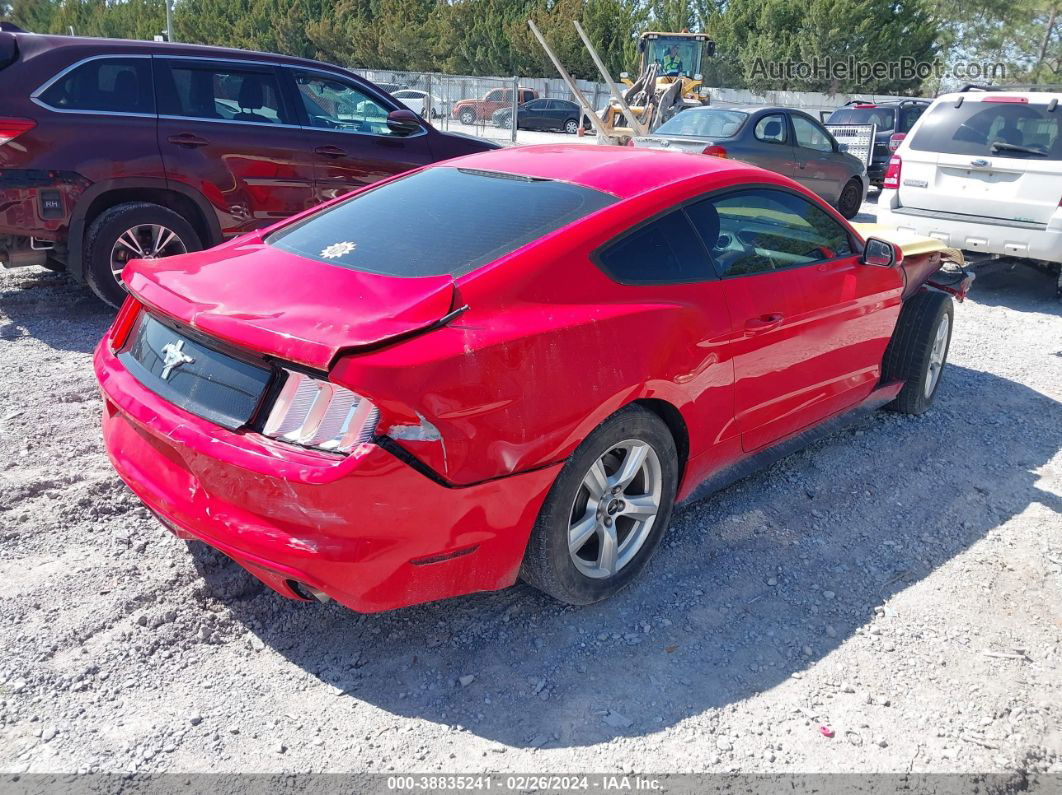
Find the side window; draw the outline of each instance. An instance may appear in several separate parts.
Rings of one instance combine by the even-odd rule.
[[[535,111],[544,110],[546,109],[546,105],[545,101],[539,100],[525,103],[524,107],[528,110]]]
[[[766,142],[784,144],[787,140],[787,129],[784,116],[781,114],[772,114],[763,117],[756,125],[754,129],[754,134],[757,139]]]
[[[504,98],[504,93],[502,89],[497,89],[489,91],[485,96],[483,101],[487,102],[501,102]]]
[[[396,135],[387,125],[386,120],[389,111],[376,101],[352,85],[323,75],[305,72],[294,72],[298,92],[312,127],[332,129],[350,132],[387,136]]]
[[[171,84],[160,86],[160,113],[165,115],[266,124],[293,123],[284,111],[280,99],[277,76],[272,70],[241,69],[228,65],[175,62],[168,65]]]
[[[721,275],[725,277],[736,277],[794,267],[850,255],[853,251],[847,231],[826,212],[800,196],[782,191],[766,188],[737,191],[701,201],[686,207],[690,219],[708,247]]]
[[[535,94],[532,90],[526,89],[521,89],[520,92],[521,102],[528,101],[535,99]]]
[[[905,133],[909,132],[917,120],[925,110],[925,106],[918,106],[910,108],[906,108],[900,111],[900,124],[897,132]]]
[[[82,64],[60,78],[39,95],[39,100],[50,107],[61,110],[100,111],[105,112],[155,114],[155,105],[150,60],[146,58],[112,58],[92,60]]]
[[[797,144],[802,147],[825,152],[832,152],[833,148],[831,140],[823,128],[812,121],[802,116],[795,114],[791,115]]]
[[[626,284],[668,284],[697,282],[715,278],[704,248],[690,228],[690,224],[682,210],[677,210],[645,225],[608,246],[599,253],[598,260],[602,269],[618,282]]]

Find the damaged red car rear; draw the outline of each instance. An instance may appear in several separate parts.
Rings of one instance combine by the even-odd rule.
[[[215,546],[286,597],[335,600],[368,613],[509,585],[521,577],[558,598],[579,605],[611,595],[642,570],[666,528],[674,503],[709,492],[865,410],[885,405],[917,414],[936,396],[952,330],[951,294],[962,296],[969,282],[963,273],[941,278],[941,252],[929,246],[908,257],[897,243],[861,236],[820,199],[784,177],[738,163],[658,151],[607,147],[529,147],[475,155],[409,173],[206,252],[131,264],[124,273],[130,296],[94,357],[105,401],[105,443],[119,475],[172,532]]]

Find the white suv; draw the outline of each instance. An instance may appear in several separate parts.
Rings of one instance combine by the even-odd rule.
[[[1062,152],[1062,93],[986,90],[948,94],[937,98],[900,144],[889,165],[878,202],[878,222],[942,240],[956,249],[1041,261],[1060,273],[1058,289],[1062,290]]]

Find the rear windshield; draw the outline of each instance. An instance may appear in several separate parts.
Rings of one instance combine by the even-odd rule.
[[[361,194],[270,235],[266,243],[307,258],[355,270],[399,277],[458,276],[499,258],[536,239],[615,202],[616,197],[569,183],[447,167],[429,168]]]
[[[850,107],[836,110],[831,115],[827,123],[831,125],[868,125],[873,124],[877,126],[878,131],[884,131],[893,129],[894,123],[894,108],[862,108]]]
[[[691,109],[678,114],[659,127],[655,132],[659,134],[683,136],[710,137],[730,137],[737,133],[749,114],[743,112],[728,110]]]
[[[964,101],[958,109],[953,102],[942,102],[925,115],[909,145],[914,150],[975,156],[990,156],[1042,160],[1062,160],[1062,136],[1059,129],[1062,124],[1062,108],[1048,113],[1048,105],[1004,102]]]

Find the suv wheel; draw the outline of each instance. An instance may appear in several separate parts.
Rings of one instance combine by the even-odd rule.
[[[125,291],[121,283],[121,274],[127,262],[133,259],[153,259],[200,250],[202,245],[198,235],[188,221],[174,211],[159,205],[143,202],[116,205],[101,213],[89,226],[84,249],[84,273],[89,287],[102,300],[114,307],[120,306],[125,297]]]
[[[560,601],[582,606],[608,597],[627,585],[645,566],[669,523],[677,485],[678,461],[674,441],[667,426],[655,414],[634,405],[615,413],[590,434],[567,462],[550,491],[531,534],[521,570],[522,579]]]
[[[463,109],[459,115],[459,119],[462,124],[469,125],[473,125],[476,120],[476,114],[474,110],[470,109]]]
[[[860,211],[862,199],[862,185],[858,179],[852,177],[843,188],[838,201],[837,208],[840,213],[845,219],[849,220],[855,217]]]

